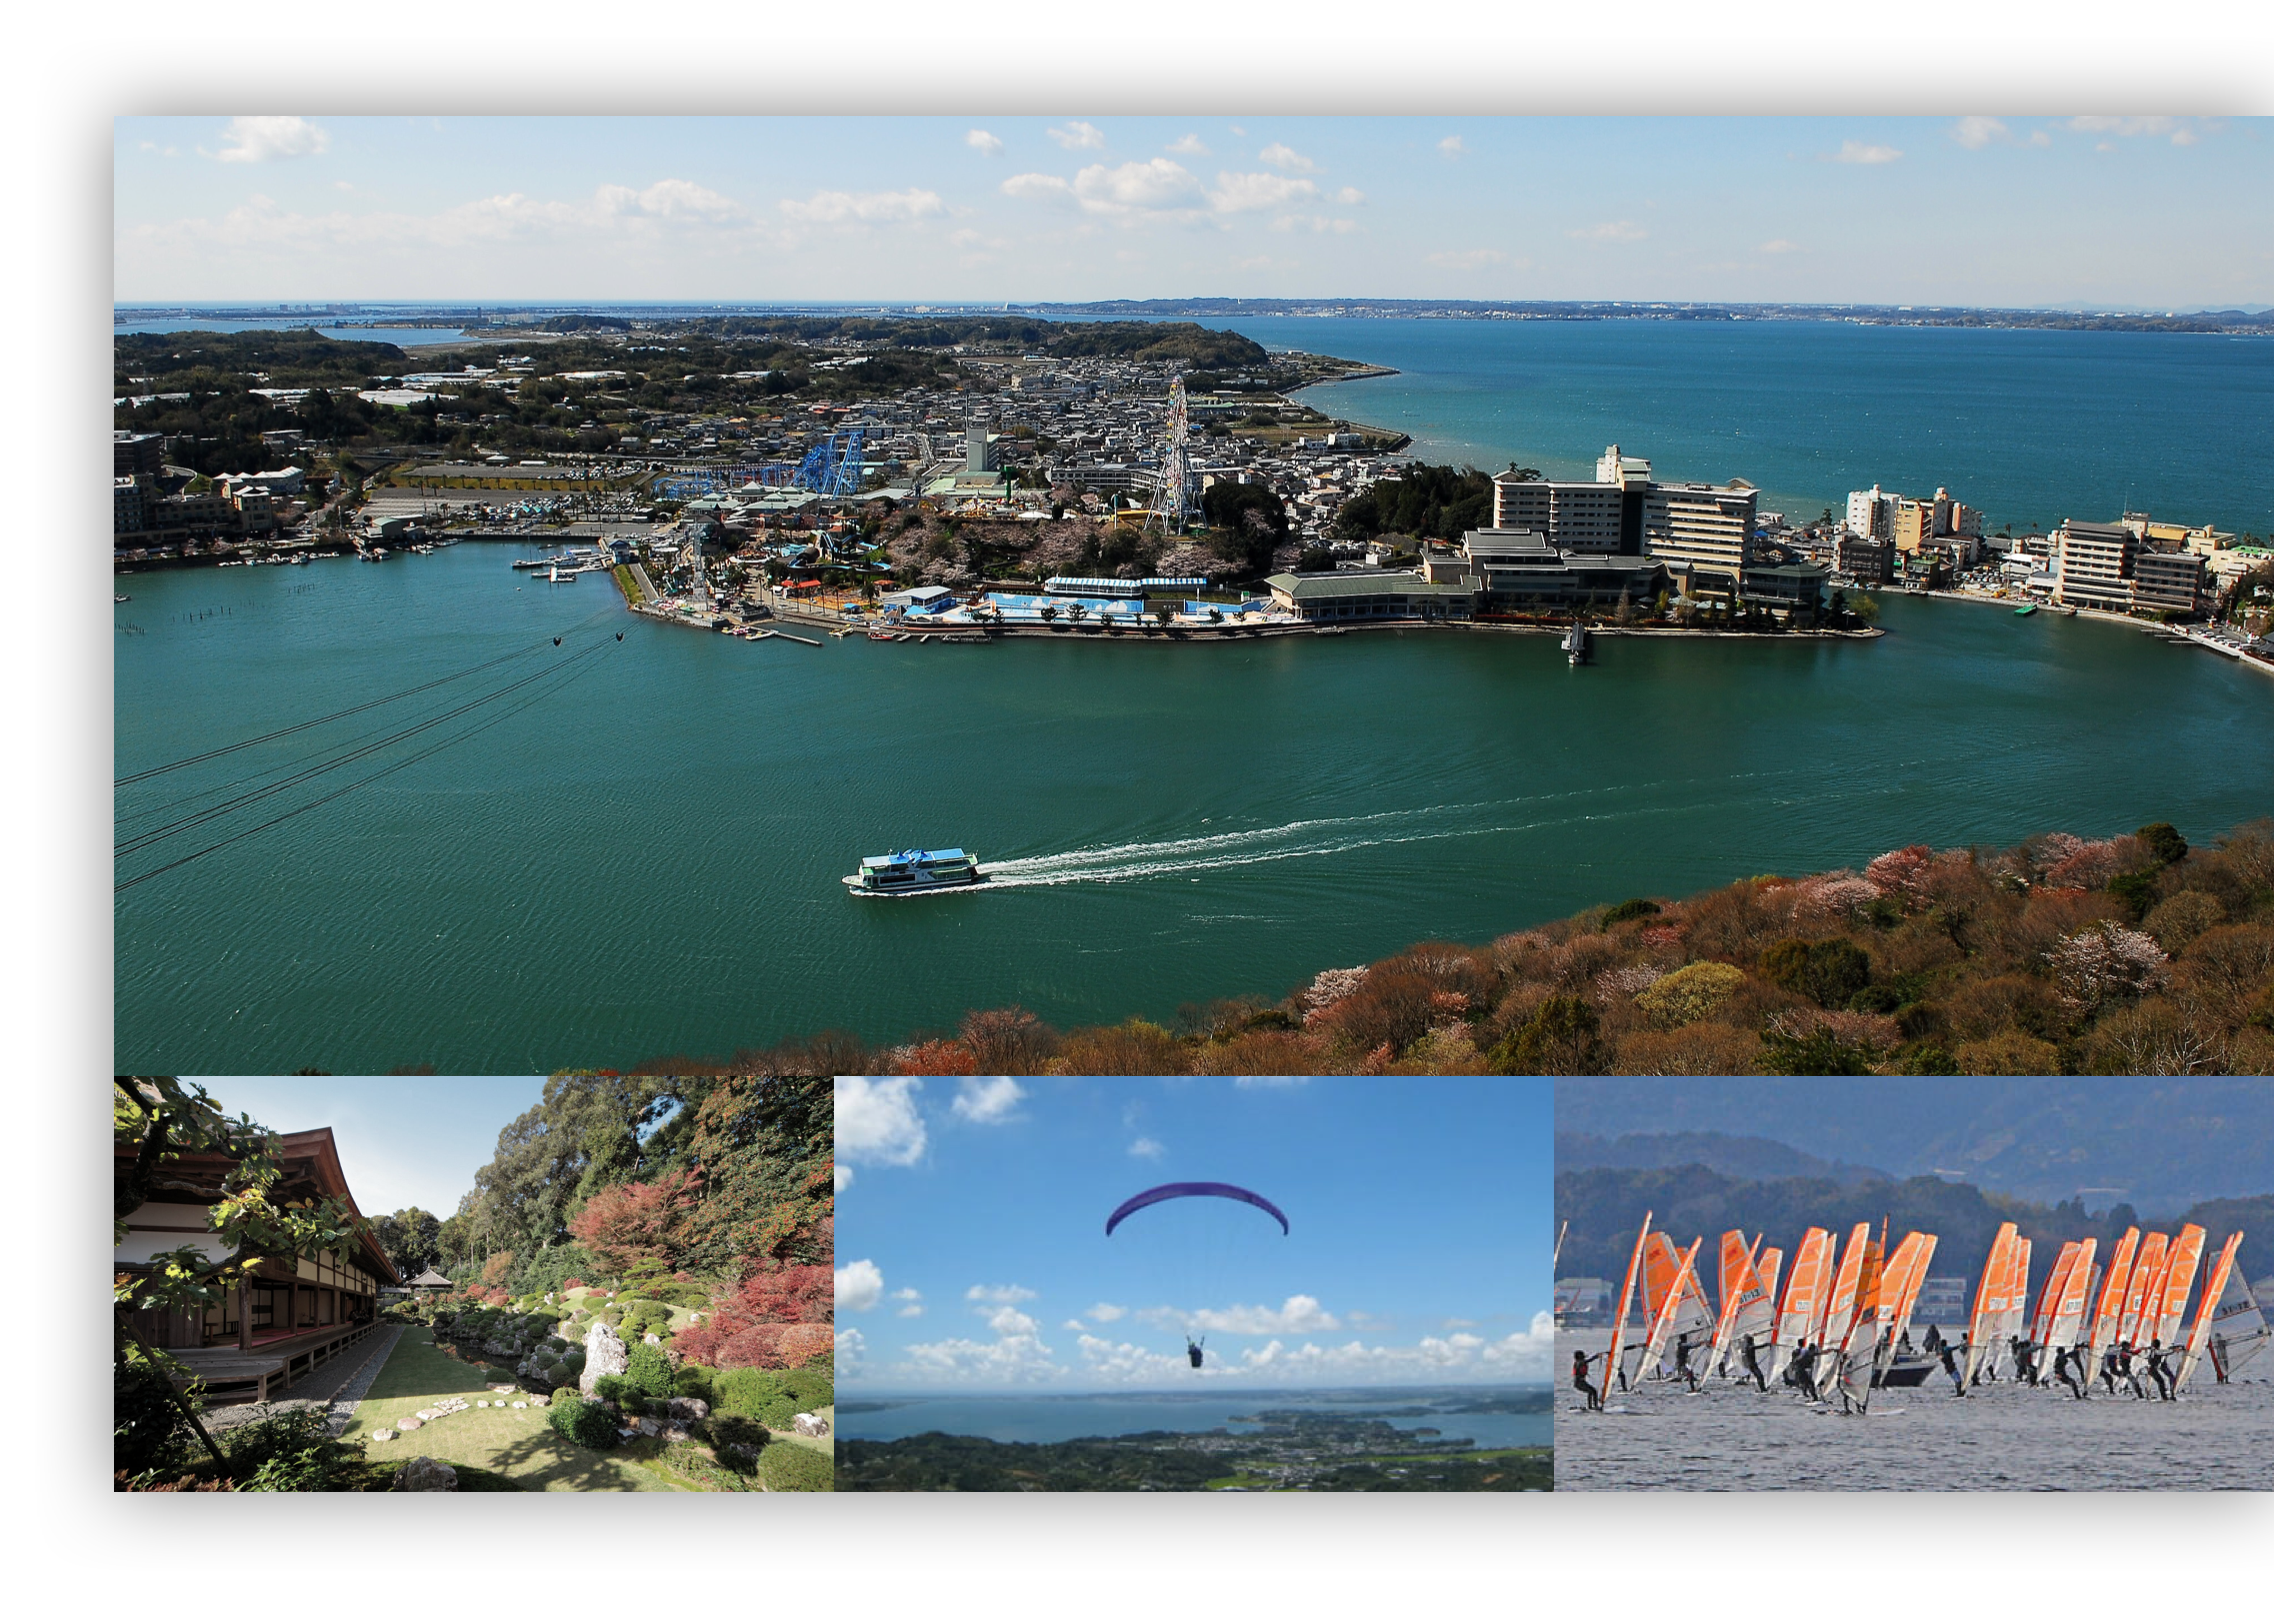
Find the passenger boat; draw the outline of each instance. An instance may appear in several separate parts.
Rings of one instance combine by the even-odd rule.
[[[2038,611],[2038,606],[2034,603],[2027,603],[2013,610],[2016,616],[2025,617],[2030,616]]]
[[[858,895],[898,895],[954,891],[975,886],[985,881],[985,873],[974,858],[958,848],[934,851],[910,850],[890,855],[862,858],[857,871],[841,880]]]
[[[1579,666],[1587,663],[1591,660],[1592,646],[1590,637],[1583,622],[1575,620],[1562,645],[1570,665]]]

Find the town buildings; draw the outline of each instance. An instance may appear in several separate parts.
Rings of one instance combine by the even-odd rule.
[[[2054,534],[2052,560],[2053,598],[2063,606],[2118,612],[2146,611],[2191,616],[2199,612],[2205,600],[2206,561],[2202,553],[2158,547],[2143,540],[2135,525],[2068,520]]]

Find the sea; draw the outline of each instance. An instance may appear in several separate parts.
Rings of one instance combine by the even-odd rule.
[[[2009,1382],[1982,1384],[1960,1399],[1939,1371],[1919,1387],[1876,1392],[1865,1416],[1846,1416],[1808,1404],[1788,1389],[1710,1382],[1696,1395],[1665,1385],[1611,1398],[1604,1413],[1581,1412],[1569,1384],[1559,1386],[1555,1434],[1557,1490],[2145,1491],[2274,1489],[2274,1379],[2263,1375],[2218,1385],[2205,1365],[2188,1392],[2171,1402],[2093,1392],[2080,1402],[2066,1388],[2032,1389]],[[1559,1352],[1606,1349],[1608,1331],[1559,1334]]]
[[[1465,1401],[1465,1393],[1416,1388],[1408,1392],[1379,1389],[1306,1392],[1132,1392],[1086,1395],[958,1395],[840,1399],[836,1410],[838,1439],[892,1440],[930,1432],[981,1437],[1002,1442],[1043,1443],[1157,1431],[1253,1433],[1259,1426],[1234,1419],[1277,1410],[1357,1413],[1384,1420],[1400,1430],[1435,1429],[1444,1440],[1468,1439],[1485,1449],[1550,1445],[1555,1437],[1552,1412],[1467,1412],[1444,1409],[1443,1403]]]
[[[1683,894],[1745,875],[1858,865],[1897,844],[2008,843],[2047,829],[2104,835],[2167,819],[2197,842],[2274,807],[2274,678],[2118,624],[1887,594],[1880,641],[1604,640],[1593,667],[1570,669],[1551,636],[1410,632],[1228,644],[744,642],[626,616],[606,576],[551,587],[508,565],[535,548],[472,543],[388,562],[154,572],[117,577],[115,775],[198,760],[115,791],[120,882],[114,905],[116,1062],[119,1072],[531,1072],[708,1055],[839,1029],[874,1043],[953,1033],[967,1010],[1017,1003],[1066,1028],[1238,995],[1279,999],[1324,968],[1361,964],[1423,939],[1477,942],[1606,901]],[[1682,325],[1530,325],[1263,320],[1276,339],[1399,366],[1399,376],[1328,388],[1338,412],[1377,407],[1427,442],[1481,437],[1484,351],[1512,393],[1530,387],[1540,340],[1601,340],[1601,376],[1570,357],[1558,393],[1611,428],[1562,424],[1573,463],[1614,439],[1674,470],[1780,481],[1767,447],[1687,458],[1672,403],[1646,403],[1629,371],[1656,338],[1660,390],[1697,391],[1711,348]],[[2126,499],[2093,491],[2119,451],[2202,495],[2156,509],[2243,526],[2274,484],[2267,342],[2142,392],[2176,342],[2226,355],[2209,337],[2055,335],[2104,353],[2095,385],[2164,399],[2155,430],[2128,416],[2032,453],[2033,498],[2105,518]],[[961,846],[994,870],[983,890],[907,900],[852,899],[840,883],[862,855]],[[1947,437],[1954,462],[1982,436],[2035,439],[2038,391],[2001,382],[1977,372],[1972,433]],[[1810,424],[1850,464],[1872,463],[1879,421],[1819,401]],[[1762,371],[1794,348],[1787,325],[1716,329],[1714,342],[1763,341]],[[1912,485],[1894,444],[1878,468],[1823,479]],[[1492,450],[1559,471],[1565,460],[1511,438]],[[578,660],[534,683],[558,635]],[[432,731],[357,754],[430,716]],[[1949,332],[1866,330],[1871,342]]]
[[[381,327],[331,322],[316,322],[307,317],[230,318],[201,316],[141,318],[128,313],[114,319],[114,336],[136,334],[166,334],[196,330],[226,333],[252,333],[305,328],[334,339],[379,342],[404,348],[456,342],[465,338],[465,331],[458,327]]]

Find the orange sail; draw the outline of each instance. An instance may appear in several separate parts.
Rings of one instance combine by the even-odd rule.
[[[1775,1360],[1788,1361],[1820,1328],[1824,1306],[1830,1295],[1834,1243],[1829,1231],[1813,1226],[1807,1230],[1796,1252],[1778,1309],[1775,1333]]]
[[[1906,1236],[1888,1261],[1882,1280],[1878,1319],[1881,1332],[1891,1338],[1899,1338],[1908,1325],[1938,1242],[1937,1236],[1914,1231]]]
[[[2133,1269],[2118,1334],[2118,1343],[2144,1348],[2148,1332],[2153,1325],[2152,1307],[2160,1297],[2164,1267],[2169,1251],[2169,1237],[2157,1231],[2149,1234],[2142,1241]]]
[[[1622,1389],[1626,1388],[1623,1356],[1625,1327],[1635,1291],[1638,1275],[1650,1234],[1650,1214],[1646,1209],[1646,1215],[1627,1269],[1615,1315],[1609,1348],[1605,1356],[1605,1373],[1603,1392],[1606,1396],[1613,1382],[1619,1382]]]
[[[2058,1308],[2065,1293],[2070,1275],[2076,1265],[2081,1247],[2080,1242],[2070,1241],[2063,1244],[2053,1269],[2040,1293],[2036,1315],[2031,1325],[2030,1336],[2033,1345],[2042,1348],[2047,1344],[2055,1323]]]
[[[2126,1230],[2114,1248],[2094,1312],[2087,1344],[2089,1361],[2088,1378],[2096,1376],[2104,1358],[2115,1343],[2130,1279],[2133,1262],[2140,1240],[2140,1232],[2136,1226]]]
[[[1676,1333],[1694,1272],[1695,1259],[1702,1242],[1695,1239],[1679,1260],[1662,1306],[1651,1326],[1635,1375],[1637,1383],[1653,1375],[1668,1344]]]
[[[1819,1388],[1830,1382],[1855,1322],[1862,1274],[1871,1237],[1869,1222],[1857,1224],[1851,1232],[1834,1278],[1830,1299],[1825,1304],[1815,1339],[1820,1349],[1817,1373]]]
[[[2185,1350],[2174,1377],[2175,1394],[2186,1386],[2208,1350],[2214,1322],[2222,1296],[2233,1273],[2243,1234],[2239,1229],[2228,1236],[2214,1265],[2212,1275],[2206,1280],[2195,1323],[2188,1336]]]
[[[2199,1224],[2185,1224],[2173,1243],[2165,1268],[2163,1292],[2152,1333],[2154,1341],[2168,1349],[2176,1344],[2185,1313],[2185,1307],[2203,1257],[2206,1232]]]
[[[1696,1344],[1709,1340],[1714,1327],[1713,1311],[1694,1268],[1686,1274],[1682,1273],[1681,1259],[1670,1236],[1661,1231],[1652,1236],[1646,1248],[1643,1269],[1644,1291],[1644,1311],[1652,1320],[1664,1308],[1670,1292],[1674,1299],[1672,1334],[1688,1334]]]
[[[2042,1343],[2053,1354],[2075,1348],[2084,1323],[2098,1245],[2097,1238],[2088,1238],[2081,1242],[2065,1277],[2057,1276],[2048,1285],[2059,1285],[2052,1321]]]
[[[1719,1290],[1721,1309],[1705,1371],[1707,1376],[1719,1375],[1724,1358],[1740,1332],[1752,1333],[1757,1340],[1767,1333],[1773,1319],[1773,1307],[1759,1280],[1753,1252],[1759,1246],[1759,1235],[1749,1248],[1741,1232],[1734,1230],[1724,1232],[1720,1244]]]
[[[2015,1223],[2002,1223],[1987,1256],[1977,1292],[1967,1337],[1967,1363],[1963,1384],[1970,1389],[1992,1349],[2016,1324],[2021,1298],[2013,1275],[2019,1256],[2016,1248],[2029,1242],[2018,1238]]]
[[[1756,1274],[1761,1288],[1771,1307],[1771,1327],[1773,1333],[1774,1317],[1779,1289],[1779,1276],[1781,1272],[1782,1253],[1779,1248],[1771,1247],[1757,1253],[1755,1258]]]
[[[1879,1371],[1880,1353],[1888,1334],[1879,1324],[1885,1254],[1885,1226],[1883,1222],[1880,1238],[1866,1243],[1862,1265],[1859,1270],[1852,1319],[1838,1354],[1838,1377],[1843,1392],[1860,1409],[1865,1408]]]

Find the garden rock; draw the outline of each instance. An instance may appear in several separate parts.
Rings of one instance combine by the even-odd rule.
[[[697,1398],[687,1397],[672,1397],[662,1403],[663,1408],[673,1419],[688,1420],[699,1420],[706,1417],[710,1409],[709,1404]]]
[[[676,1421],[666,1423],[661,1432],[662,1438],[669,1443],[682,1443],[691,1439],[689,1432],[679,1426]]]
[[[371,1437],[374,1441],[383,1442],[390,1441],[396,1437],[398,1431],[391,1429],[382,1428],[371,1432]]]
[[[423,1427],[424,1419],[414,1416],[398,1419],[396,1426],[398,1431],[412,1431]]]
[[[423,1456],[412,1459],[397,1473],[391,1489],[402,1491],[425,1492],[453,1491],[457,1490],[457,1473],[448,1464]]]
[[[666,1421],[644,1416],[634,1420],[634,1426],[637,1434],[646,1437],[653,1437],[661,1435]]]
[[[505,1404],[514,1410],[525,1410],[529,1404],[525,1401],[518,1400]]]
[[[808,1413],[799,1413],[792,1418],[792,1427],[794,1432],[807,1436],[825,1437],[829,1435],[830,1429],[828,1422],[817,1415]]]
[[[503,1395],[511,1393],[515,1387],[509,1384],[502,1384],[495,1387],[497,1395]]]
[[[579,1381],[580,1390],[587,1395],[593,1394],[598,1380],[607,1375],[619,1375],[625,1372],[628,1360],[628,1349],[607,1323],[595,1323],[587,1337],[585,1363]]]

